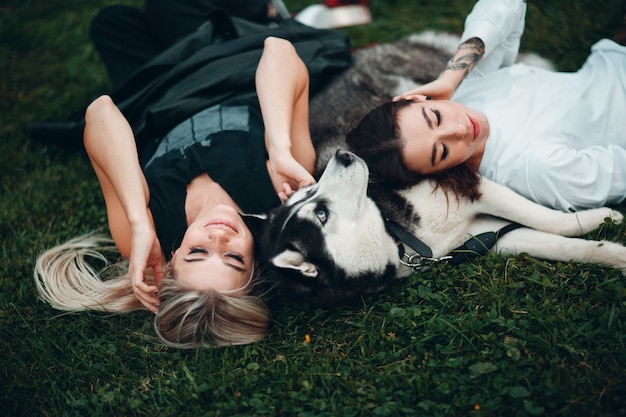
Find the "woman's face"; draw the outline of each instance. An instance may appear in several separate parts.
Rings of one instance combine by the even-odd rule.
[[[181,245],[174,254],[172,262],[176,271],[177,279],[180,284],[189,288],[198,289],[233,290],[243,287],[248,281],[252,273],[254,260],[253,239],[252,234],[236,210],[229,206],[220,205],[213,208],[205,215],[190,224],[183,238]]]
[[[447,170],[461,164],[466,163],[473,169],[477,171],[483,154],[485,142],[489,132],[489,123],[484,115],[461,104],[450,101],[419,99],[398,111],[398,125],[400,132],[400,139],[403,145],[402,151],[404,164],[413,172],[424,175],[435,173]]]

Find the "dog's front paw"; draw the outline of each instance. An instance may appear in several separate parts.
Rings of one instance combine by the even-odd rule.
[[[605,207],[600,208],[584,210],[574,213],[575,218],[579,229],[579,233],[587,233],[596,229],[608,219],[614,224],[621,224],[623,220],[623,214],[618,211]]]
[[[623,214],[618,211],[610,209],[609,208],[610,214],[606,217],[610,218],[613,223],[618,225],[623,223],[622,222],[624,217]]]

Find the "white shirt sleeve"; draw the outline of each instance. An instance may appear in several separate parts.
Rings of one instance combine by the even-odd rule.
[[[461,38],[462,43],[473,37],[481,38],[485,46],[485,52],[484,56],[468,76],[474,77],[482,75],[502,67],[513,64],[518,53],[521,39],[525,24],[526,0],[479,0],[465,20],[464,31]]]
[[[620,202],[626,194],[626,149],[616,145],[602,146],[593,146],[577,150],[563,145],[553,145],[530,151],[518,159],[517,165],[511,172],[508,179],[504,181],[509,187],[543,205],[570,212]]]

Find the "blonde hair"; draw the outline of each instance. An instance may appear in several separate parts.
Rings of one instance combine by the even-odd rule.
[[[168,267],[159,289],[160,307],[154,321],[155,331],[164,344],[179,348],[193,348],[203,346],[221,346],[253,343],[266,336],[269,323],[269,311],[259,294],[253,294],[255,280],[251,278],[244,287],[234,291],[198,290],[184,288],[176,282],[174,268]],[[35,264],[34,277],[40,298],[56,309],[68,311],[91,310],[122,313],[145,309],[133,293],[131,280],[128,273],[128,263],[121,258],[111,238],[96,234],[88,234],[76,238],[48,250],[39,256]],[[153,279],[148,275],[148,282]]]

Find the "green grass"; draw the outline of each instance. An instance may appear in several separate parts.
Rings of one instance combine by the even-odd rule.
[[[87,24],[97,9],[113,0],[7,0],[0,2],[0,272],[0,415],[86,416],[169,415],[215,416],[220,415],[352,416],[363,415],[488,416],[626,416],[626,281],[618,271],[579,264],[542,262],[526,256],[511,258],[491,256],[457,267],[441,265],[394,285],[389,291],[337,309],[323,310],[292,300],[275,300],[272,332],[266,340],[251,346],[183,351],[164,348],[154,342],[150,312],[118,316],[94,313],[61,314],[36,299],[32,273],[36,254],[54,244],[105,224],[105,213],[96,180],[84,156],[30,141],[22,128],[28,121],[64,118],[110,87],[103,68],[87,38]],[[529,3],[527,32],[522,46],[553,59],[563,71],[578,68],[593,41],[616,32],[626,11],[624,0],[546,0]],[[473,0],[371,0],[372,24],[347,30],[357,46],[393,39],[426,28],[459,31]],[[626,226],[605,225],[588,237],[626,242]],[[293,11],[313,1],[286,1]]]

